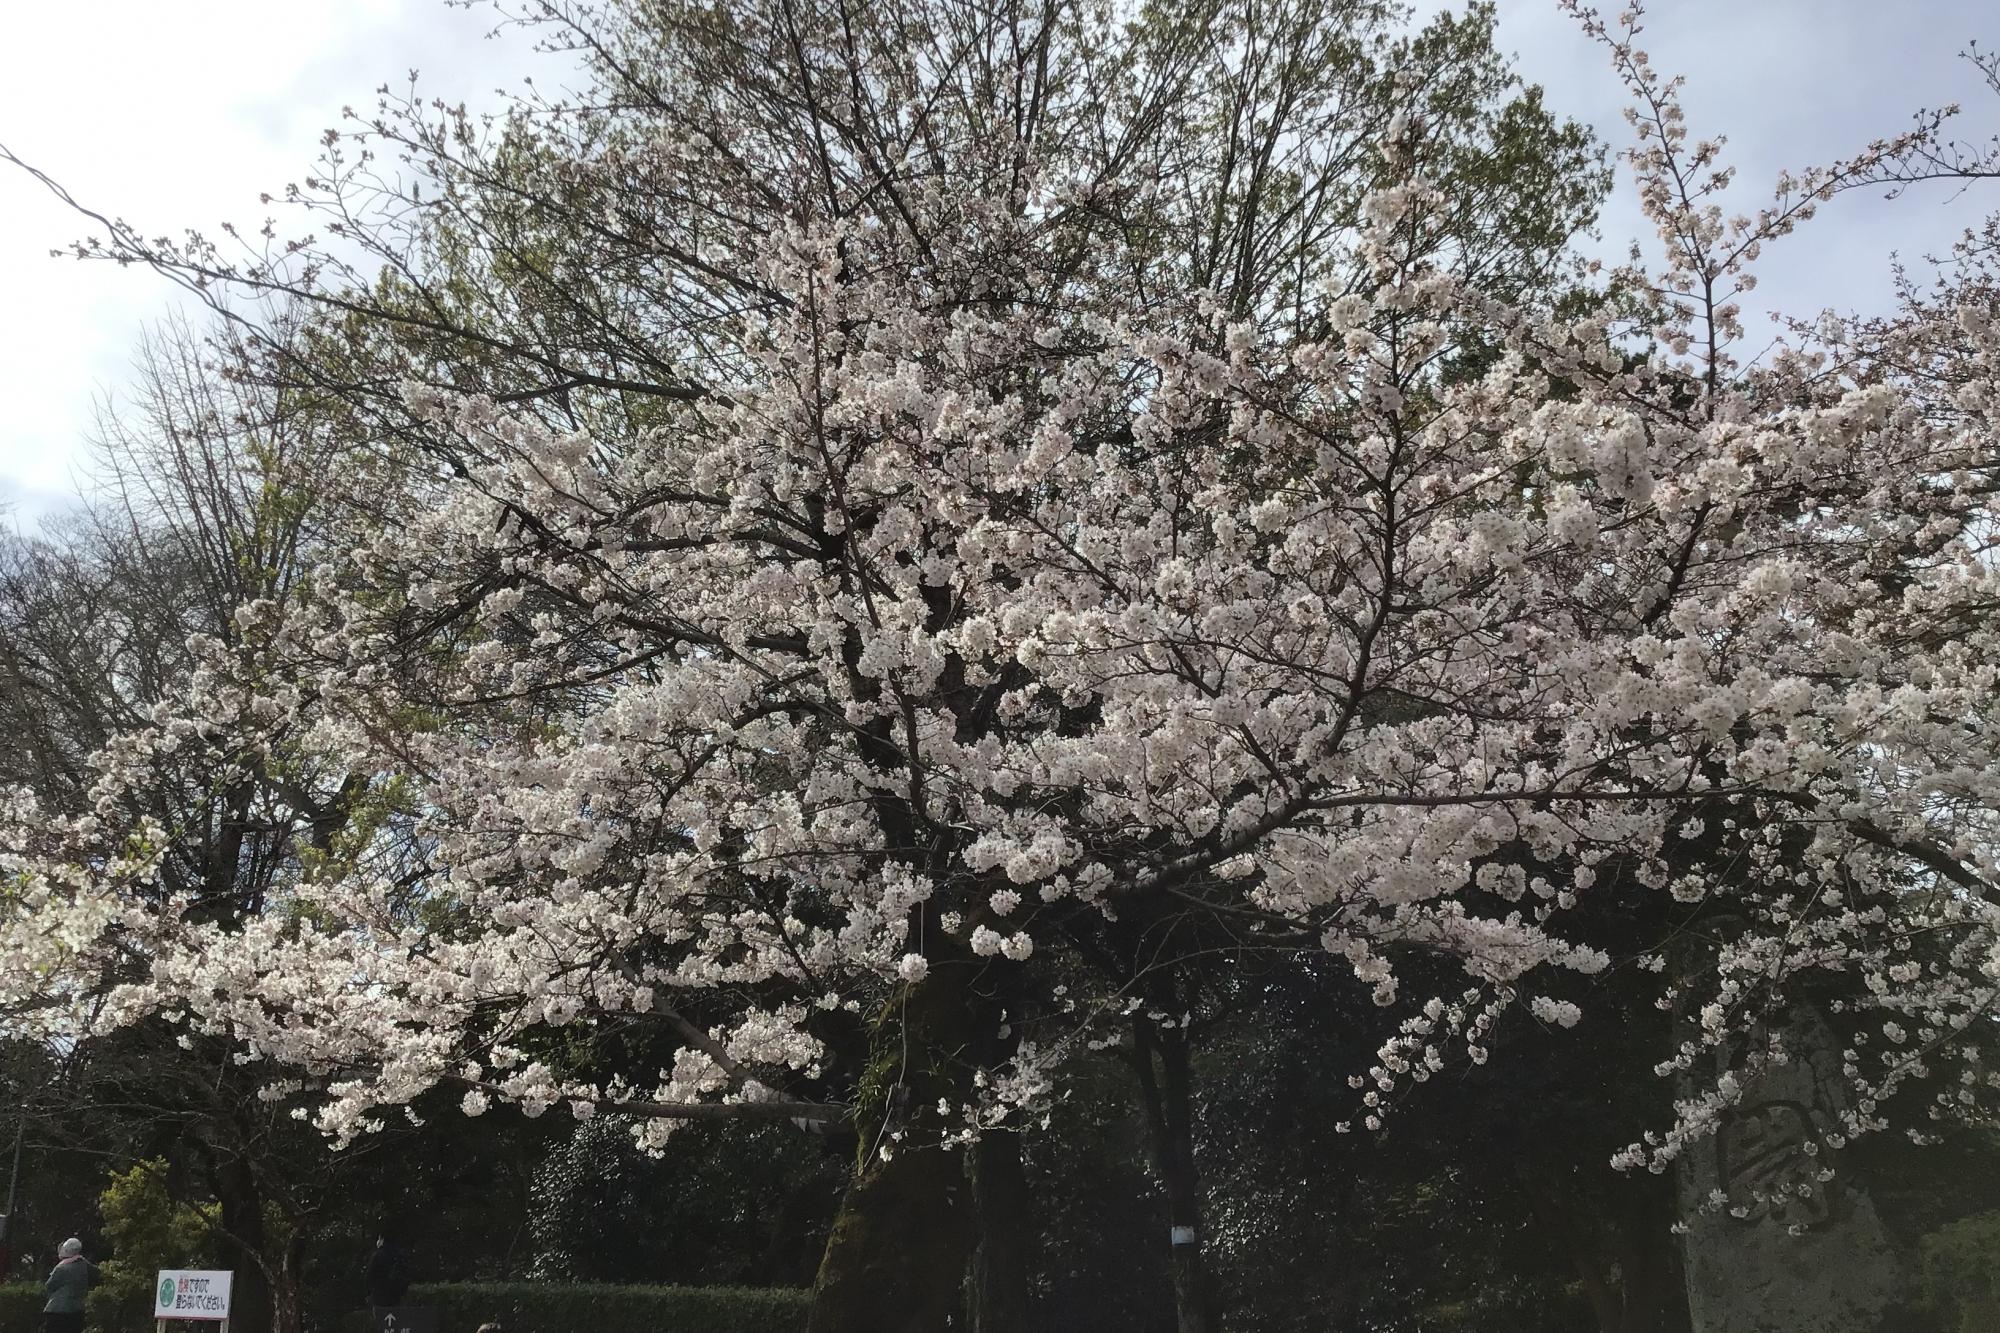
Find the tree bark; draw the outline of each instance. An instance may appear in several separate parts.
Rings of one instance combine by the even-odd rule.
[[[1211,1280],[1206,1267],[1192,1129],[1192,1080],[1186,1031],[1180,1027],[1156,1031],[1142,1013],[1134,1016],[1139,1074],[1156,1165],[1168,1203],[1170,1275],[1174,1291],[1177,1333],[1215,1333],[1218,1323]],[[1155,1053],[1160,1060],[1157,1075],[1154,1068]]]
[[[968,1326],[972,1333],[1028,1333],[1028,1276],[1027,1245],[1030,1205],[1018,1134],[999,1130],[982,1136],[969,1151],[966,1164],[971,1191],[974,1230],[972,1255],[967,1282]]]
[[[1657,1333],[1683,1321],[1671,1318],[1674,1305],[1684,1298],[1684,1286],[1675,1280],[1670,1223],[1673,1205],[1671,1189],[1648,1180],[1638,1183],[1633,1200],[1618,1221],[1618,1253],[1623,1301],[1622,1318],[1616,1333]]]
[[[1613,1282],[1601,1231],[1577,1218],[1559,1188],[1553,1188],[1544,1172],[1523,1162],[1516,1167],[1525,1200],[1538,1226],[1562,1247],[1581,1283],[1600,1333],[1620,1333],[1626,1303],[1619,1285]]]
[[[249,1171],[239,1160],[226,1160],[218,1164],[215,1175],[215,1192],[220,1212],[220,1231],[238,1251],[231,1295],[230,1325],[234,1333],[297,1333],[276,1326],[272,1287],[264,1271],[266,1242],[261,1193]]]
[[[956,1155],[934,1145],[897,1151],[885,1162],[878,1154],[858,1170],[837,1213],[816,1282],[807,1327],[809,1333],[938,1333],[959,1322],[961,1287],[966,1255],[962,1162]]]
[[[273,1333],[302,1333],[304,1323],[302,1291],[304,1236],[294,1231],[282,1247],[280,1268],[271,1292],[272,1325]]]
[[[1601,1333],[1656,1333],[1672,1324],[1665,1319],[1675,1292],[1668,1235],[1670,1199],[1651,1181],[1617,1182],[1607,1205],[1580,1213],[1548,1179],[1524,1168],[1520,1179],[1538,1225],[1563,1245],[1580,1279]]]
[[[942,1127],[932,1112],[940,1098],[953,1103],[961,1098],[955,1055],[976,1043],[981,1035],[967,987],[967,962],[935,964],[927,980],[901,988],[878,1016],[871,1032],[869,1061],[857,1099],[855,1123],[860,1140],[856,1169],[836,1215],[814,1288],[807,1333],[937,1333],[962,1324],[965,1274],[970,1240],[969,1203],[963,1157],[936,1144]]]

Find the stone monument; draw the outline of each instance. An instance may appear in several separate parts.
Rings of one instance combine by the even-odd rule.
[[[1819,1014],[1801,1006],[1789,1015],[1782,1036],[1789,1059],[1748,1079],[1740,1102],[1724,1113],[1719,1133],[1691,1145],[1680,1159],[1679,1184],[1686,1229],[1683,1248],[1693,1333],[1881,1333],[1879,1321],[1901,1294],[1904,1276],[1872,1201],[1827,1140],[1838,1142],[1846,1098],[1838,1048]],[[1718,1191],[1724,1200],[1721,1208],[1701,1209]]]

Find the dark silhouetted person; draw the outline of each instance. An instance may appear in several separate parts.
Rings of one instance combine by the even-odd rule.
[[[367,1266],[365,1280],[367,1299],[371,1307],[394,1307],[402,1304],[409,1285],[406,1259],[401,1246],[393,1239],[385,1235],[379,1238]]]
[[[60,1245],[58,1262],[46,1282],[47,1299],[44,1309],[46,1333],[82,1333],[84,1325],[85,1296],[94,1278],[94,1270],[84,1255],[81,1239],[70,1238]]]

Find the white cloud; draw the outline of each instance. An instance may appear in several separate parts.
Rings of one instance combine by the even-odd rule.
[[[517,86],[521,74],[547,69],[519,34],[487,42],[493,12],[447,8],[436,0],[86,0],[9,7],[6,54],[0,57],[0,141],[64,184],[81,203],[129,220],[148,235],[257,223],[268,213],[257,197],[305,174],[322,130],[337,123],[344,105],[367,107],[378,84],[403,82],[412,67],[422,71],[421,87],[451,99],[491,104],[495,86]],[[174,288],[150,273],[50,258],[48,253],[91,229],[22,172],[0,170],[0,506],[29,521],[76,485],[97,397],[127,382],[134,343],[145,326],[176,302]]]

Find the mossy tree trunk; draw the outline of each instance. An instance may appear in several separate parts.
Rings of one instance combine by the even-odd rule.
[[[936,1333],[963,1325],[963,1283],[971,1240],[970,1197],[962,1150],[948,1150],[937,1142],[945,1126],[936,1112],[940,1099],[955,1107],[963,1101],[969,1076],[960,1055],[980,1042],[982,1026],[997,1027],[997,1015],[984,1014],[968,983],[975,964],[967,959],[935,964],[926,980],[900,988],[879,1014],[871,1032],[869,1064],[859,1092],[855,1124],[859,1136],[856,1169],[836,1215],[814,1288],[807,1333]]]
[[[885,1162],[878,1154],[858,1170],[837,1213],[815,1286],[807,1333],[940,1333],[958,1322],[967,1248],[966,1190],[960,1156],[935,1145],[895,1153]]]

